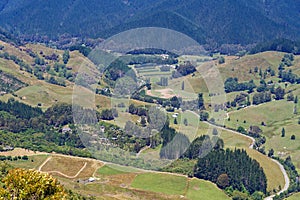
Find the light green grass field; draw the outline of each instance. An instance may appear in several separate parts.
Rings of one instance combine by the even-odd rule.
[[[98,174],[103,175],[113,175],[126,173],[126,172],[115,169],[110,167],[106,165],[103,165],[105,166],[99,168],[97,171]]]
[[[182,176],[170,175],[166,174],[154,173],[143,173],[145,174],[141,174],[137,175],[133,182],[132,181],[131,187],[141,189],[148,191],[158,192],[161,193],[168,194],[183,195],[185,191],[186,184],[187,178]]]
[[[285,199],[286,200],[299,200],[300,198],[300,193],[297,193]]]
[[[7,162],[13,166],[13,167],[17,168],[34,169],[38,169],[38,167],[49,157],[46,155],[35,155],[33,156],[28,156],[28,160],[21,160],[13,161],[9,161]]]
[[[223,200],[230,199],[226,194],[215,185],[210,182],[203,180],[192,178],[194,179],[189,180],[187,194],[186,192],[186,196],[188,199],[195,200]]]

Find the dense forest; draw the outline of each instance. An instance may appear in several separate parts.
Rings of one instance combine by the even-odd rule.
[[[194,172],[194,176],[198,178],[209,180],[216,183],[219,187],[224,188],[230,186],[234,189],[241,191],[245,189],[251,194],[256,191],[260,191],[266,193],[267,186],[267,182],[266,177],[263,171],[258,162],[250,158],[247,154],[245,150],[236,149],[234,151],[227,149],[226,150],[212,151],[206,156],[202,158],[199,158]]]

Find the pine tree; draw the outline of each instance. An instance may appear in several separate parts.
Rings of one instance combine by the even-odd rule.
[[[174,120],[174,124],[178,124],[177,119],[176,117]]]
[[[281,137],[285,137],[285,130],[286,129],[282,128],[281,135]]]

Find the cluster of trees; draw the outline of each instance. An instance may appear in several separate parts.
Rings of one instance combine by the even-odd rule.
[[[234,150],[227,149],[225,150],[215,150],[211,151],[208,155],[204,157],[200,157],[197,162],[194,173],[195,177],[211,181],[217,184],[220,188],[225,188],[230,186],[234,189],[241,191],[245,190],[252,194],[257,191],[262,191],[260,192],[266,193],[267,185],[267,180],[264,172],[257,161],[250,158],[247,154],[245,150],[238,149]]]
[[[66,104],[56,104],[48,109],[44,112],[39,108],[35,108],[22,103],[20,103],[12,99],[7,102],[0,102],[0,129],[5,130],[1,132],[1,142],[5,145],[9,145],[22,147],[30,149],[49,152],[54,151],[67,154],[88,155],[83,149],[84,147],[76,130],[73,124],[73,120],[72,105]],[[71,130],[65,133],[61,133],[62,127],[69,124]],[[37,135],[33,138],[34,133],[42,133]],[[72,152],[69,151],[71,146]]]
[[[70,51],[74,51],[77,50],[82,54],[87,57],[90,53],[91,51],[92,50],[88,47],[81,45],[73,45],[75,46],[71,46],[69,49]]]
[[[105,74],[105,77],[109,80],[115,81],[119,78],[123,77],[127,72],[131,70],[125,62],[120,59],[118,59],[114,61],[109,65],[104,74]],[[135,78],[135,75],[134,76]]]
[[[255,138],[255,141],[254,148],[256,148],[262,153],[264,152],[265,155],[264,149],[259,149],[261,145],[263,145],[266,141],[266,137],[261,134],[262,130],[257,126],[250,126],[248,132],[247,131],[244,127],[240,126],[237,128],[237,132],[239,132],[243,134],[248,135]],[[263,150],[263,152],[262,152],[259,150]]]
[[[46,76],[46,81],[52,84],[60,85],[61,86],[65,86],[65,79],[67,79],[71,81],[73,81],[74,77],[74,75],[71,70],[68,70],[65,65],[66,64],[60,64],[56,62],[53,67],[55,69],[52,69],[50,65],[46,66],[47,62],[43,59],[45,58],[40,58],[40,57],[30,50],[28,51],[30,56],[31,55],[34,59],[35,66],[33,67],[32,67],[21,59],[14,55],[10,55],[6,52],[2,53],[0,53],[0,57],[5,58],[5,59],[14,61],[15,64],[19,65],[20,69],[20,70],[24,70],[28,72],[29,73],[33,73],[39,80],[43,80],[45,79],[44,74],[46,72],[52,76],[48,79]],[[60,78],[55,78],[54,76],[58,76]],[[66,58],[67,56],[66,55],[64,54]]]
[[[270,102],[272,99],[272,95],[270,91],[263,91],[265,92],[260,92],[256,93],[253,95],[253,99],[252,103],[255,105],[256,105],[266,102]]]
[[[225,89],[225,93],[226,92],[228,93],[236,91],[241,91],[248,90],[249,93],[253,92],[254,88],[256,88],[256,86],[252,79],[248,82],[240,83],[238,82],[238,78],[234,78],[230,77],[231,78],[227,78],[224,84]]]
[[[65,88],[66,84],[65,80],[57,78],[56,78],[53,76],[52,76],[47,80],[46,80],[48,83],[57,85],[62,86],[64,86]]]
[[[114,108],[110,109],[105,109],[101,111],[100,115],[100,119],[105,120],[112,120],[117,117],[118,117],[118,111]]]
[[[213,150],[220,150],[224,148],[224,141],[216,136],[213,136],[213,138],[211,138],[207,135],[202,135],[194,140],[185,152],[181,157],[181,158],[196,159],[204,157],[210,152]]]
[[[16,157],[8,156],[0,156],[0,161],[7,161],[5,160],[9,161],[24,160],[28,160],[28,156],[24,155],[25,156],[14,156]]]
[[[179,64],[181,65],[176,66],[176,71],[173,72],[172,75],[173,78],[177,78],[182,76],[186,76],[186,75],[194,73],[196,70],[195,66],[190,62],[188,61],[183,64]]]
[[[178,55],[174,53],[163,49],[151,48],[147,48],[143,49],[139,49],[133,50],[127,53],[128,54],[136,55],[141,54],[147,54],[154,55],[165,54],[171,56],[169,57],[177,58],[178,56]]]
[[[135,106],[134,104],[130,104],[128,110],[129,113],[140,116],[147,116],[148,114],[148,109],[142,106]]]
[[[161,77],[159,82],[156,84],[163,86],[168,86],[168,77]]]
[[[175,57],[167,56],[169,57],[164,57],[157,55],[130,55],[122,57],[122,60],[126,63],[130,65],[135,65],[139,64],[142,65],[148,63],[154,63],[158,65],[162,65],[166,64],[169,65],[178,63],[178,61]]]
[[[70,56],[69,52],[68,50],[64,51],[63,58],[64,65],[65,64],[67,64],[69,60]]]
[[[279,72],[278,77],[281,78],[281,82],[288,82],[293,84],[295,83],[299,84],[300,83],[300,79],[297,74],[294,74],[291,69],[287,71],[279,70]]]
[[[254,47],[250,52],[252,54],[253,54],[266,51],[278,51],[290,53],[296,54],[300,54],[300,42],[298,41],[294,41],[287,39],[277,39],[275,40],[262,43],[261,43]]]

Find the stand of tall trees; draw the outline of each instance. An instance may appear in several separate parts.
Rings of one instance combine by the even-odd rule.
[[[257,191],[262,191],[260,192],[266,193],[267,185],[267,180],[263,170],[257,161],[250,158],[247,154],[245,150],[237,149],[233,151],[229,149],[224,150],[215,150],[210,152],[207,156],[199,158],[194,171],[194,176],[201,179],[209,180],[213,182],[218,184],[219,187],[224,188],[230,185],[234,189],[241,191],[245,189],[251,194]]]

